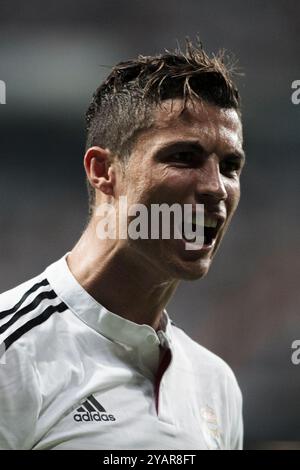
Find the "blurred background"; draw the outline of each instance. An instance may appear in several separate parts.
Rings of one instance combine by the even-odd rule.
[[[300,339],[299,236],[299,194],[300,107],[291,102],[291,82],[300,78],[300,3],[296,0],[252,0],[236,1],[168,0],[147,2],[143,0],[91,0],[87,2],[66,0],[48,2],[0,0],[0,79],[6,82],[6,105],[0,105],[0,198],[0,290],[4,291],[35,275],[72,248],[84,228],[87,211],[87,201],[82,161],[85,141],[84,114],[93,92],[115,63],[142,54],[152,54],[176,47],[177,40],[183,45],[186,34],[192,38],[198,33],[209,53],[223,47],[235,53],[245,76],[238,80],[242,97],[247,162],[242,179],[242,198],[237,214],[207,277],[200,281],[182,284],[167,309],[171,318],[197,341],[225,359],[235,372],[244,396],[245,448],[300,448],[300,367],[291,363],[292,341]]]

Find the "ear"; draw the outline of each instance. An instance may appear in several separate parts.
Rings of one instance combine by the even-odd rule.
[[[114,195],[115,179],[115,173],[111,164],[111,154],[108,149],[104,149],[100,147],[95,146],[88,149],[84,157],[84,165],[87,177],[92,187],[98,190],[107,195]]]

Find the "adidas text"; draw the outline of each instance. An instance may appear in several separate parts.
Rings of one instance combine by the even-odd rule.
[[[82,422],[82,421],[86,422],[93,421],[115,421],[116,419],[113,415],[101,414],[99,412],[95,412],[91,413],[85,412],[87,413],[76,413],[74,416],[74,420],[78,422]]]

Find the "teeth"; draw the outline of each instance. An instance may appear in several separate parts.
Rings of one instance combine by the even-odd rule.
[[[214,228],[217,226],[217,220],[211,217],[207,216],[205,217],[205,221],[204,223],[205,227],[209,227]]]
[[[197,219],[195,213],[192,217],[192,223],[195,224],[197,223]]]
[[[205,227],[209,227],[214,228],[216,227],[218,222],[217,219],[213,218],[209,216],[205,216],[205,218],[204,223]],[[196,215],[193,215],[192,218],[192,223],[195,224],[196,224],[197,220],[196,219]]]

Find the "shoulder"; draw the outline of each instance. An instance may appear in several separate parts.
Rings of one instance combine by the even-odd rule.
[[[6,351],[20,338],[33,328],[38,321],[38,316],[47,304],[48,307],[57,296],[51,287],[47,278],[44,272],[0,294],[0,343],[5,345]]]
[[[208,377],[211,382],[214,382],[214,387],[218,384],[221,386],[229,387],[235,396],[241,396],[241,392],[234,373],[230,366],[220,357],[195,341],[185,332],[179,327],[172,322],[173,334],[176,340],[177,347],[181,348],[185,356],[192,365],[193,371],[196,375]]]
[[[0,311],[2,311],[5,306],[9,307],[10,303],[15,301],[20,294],[30,293],[35,291],[41,286],[49,284],[47,280],[44,272],[35,276],[4,292],[0,293]]]
[[[66,308],[52,288],[44,272],[1,294],[0,295],[0,343],[5,351],[14,346],[14,344],[24,337],[28,337],[27,333],[34,329],[46,321],[51,315],[57,311],[61,311]]]

